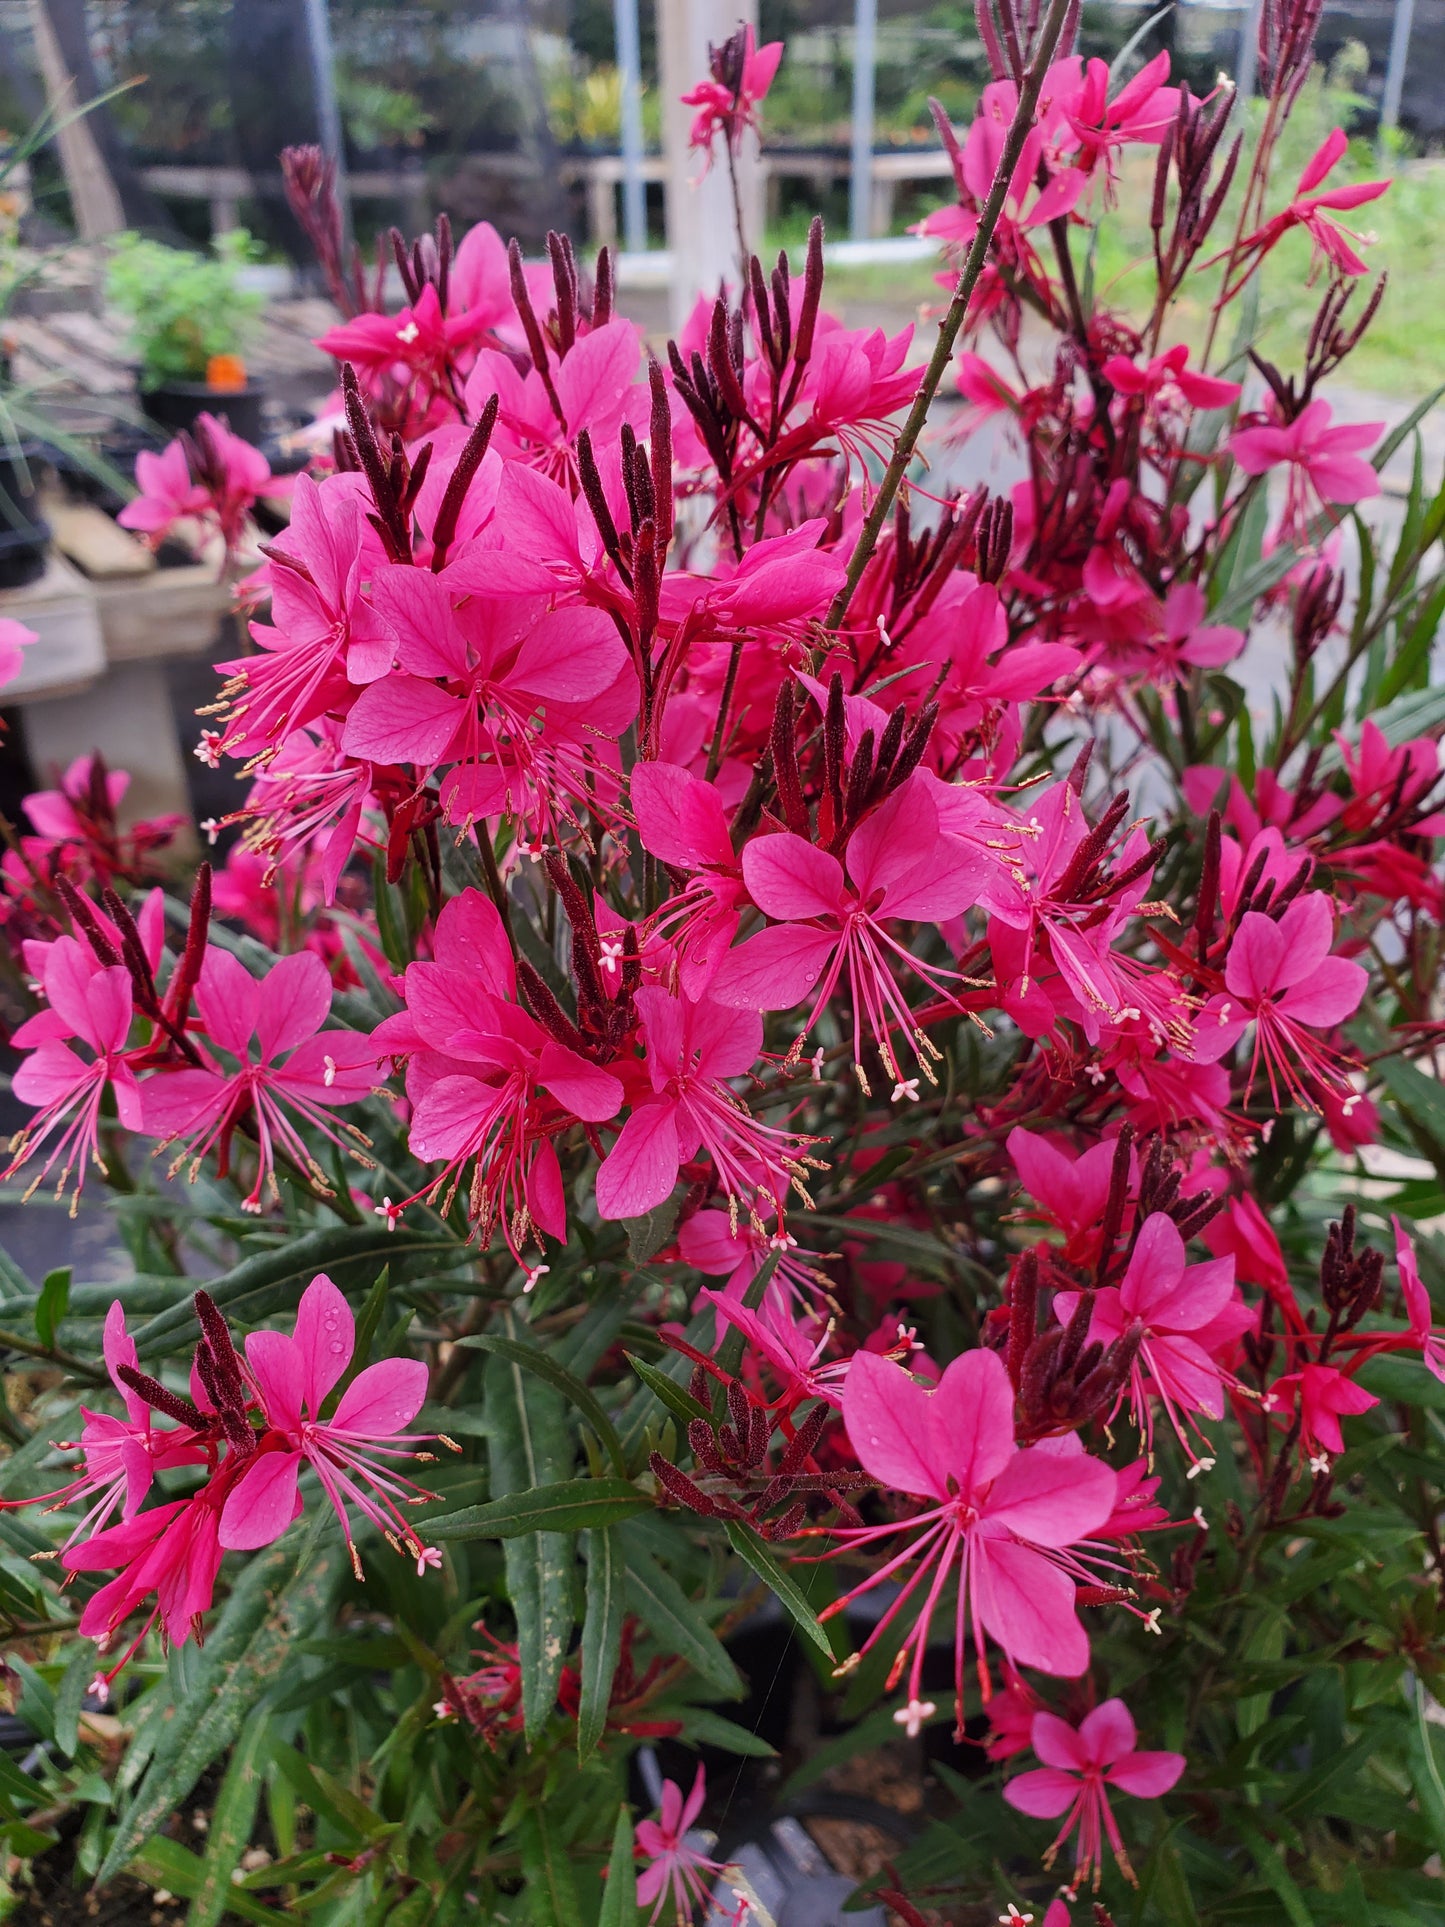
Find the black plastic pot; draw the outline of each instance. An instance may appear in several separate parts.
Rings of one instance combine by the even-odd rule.
[[[233,433],[254,444],[262,440],[262,408],[265,394],[264,385],[252,381],[242,390],[228,392],[211,389],[203,382],[172,381],[140,392],[141,405],[146,415],[171,436],[192,429],[199,414],[208,413],[226,419]]]
[[[44,573],[50,530],[39,512],[36,467],[42,452],[28,443],[18,448],[0,446],[0,589],[18,588],[36,580]]]

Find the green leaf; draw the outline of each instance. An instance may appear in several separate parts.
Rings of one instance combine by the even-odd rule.
[[[1428,665],[1432,647],[1445,614],[1445,572],[1424,593],[1417,605],[1415,617],[1399,644],[1395,655],[1381,679],[1372,709],[1388,704],[1414,682],[1428,677]]]
[[[1377,473],[1381,471],[1395,452],[1445,395],[1445,384],[1437,387],[1412,409],[1386,436],[1370,459]]]
[[[1315,1927],[1314,1918],[1299,1887],[1290,1875],[1280,1851],[1244,1819],[1236,1817],[1235,1823],[1238,1833],[1254,1859],[1264,1880],[1280,1901],[1289,1920],[1297,1927]]]
[[[264,1704],[254,1708],[246,1720],[232,1750],[226,1772],[212,1809],[201,1880],[187,1916],[187,1927],[217,1927],[228,1907],[233,1888],[232,1876],[248,1846],[257,1811],[262,1783],[262,1768],[267,1749],[270,1712]]]
[[[79,1743],[79,1723],[83,1702],[89,1683],[96,1671],[94,1652],[83,1644],[72,1653],[56,1693],[55,1710],[55,1743],[68,1759],[74,1759]]]
[[[603,1734],[620,1647],[625,1589],[622,1551],[615,1530],[605,1527],[589,1534],[586,1604],[581,1646],[581,1683],[578,1716],[578,1759],[583,1765],[592,1756]]]
[[[638,1917],[633,1828],[628,1807],[624,1804],[619,1810],[604,1888],[598,1927],[637,1927]]]
[[[690,1706],[677,1712],[683,1726],[683,1737],[694,1743],[711,1746],[739,1756],[762,1758],[776,1758],[776,1750],[758,1734],[718,1714],[710,1708]]]
[[[605,1503],[609,1497],[631,1510],[644,1497],[625,1482],[570,1480],[574,1450],[561,1397],[549,1386],[531,1381],[517,1362],[493,1354],[483,1371],[493,1501],[487,1506],[467,1510],[474,1516],[508,1512],[506,1534],[489,1527],[493,1536],[504,1536],[507,1586],[517,1624],[525,1735],[530,1744],[554,1710],[559,1680],[573,1628],[572,1592],[574,1548],[566,1534],[583,1526],[604,1526],[619,1514]],[[565,1498],[556,1498],[557,1483],[568,1489]]]
[[[178,1843],[158,1834],[129,1860],[129,1871],[155,1888],[167,1890],[184,1898],[192,1898],[199,1893],[204,1877],[203,1865],[199,1858]],[[232,1887],[226,1898],[226,1909],[247,1921],[260,1923],[262,1927],[294,1927],[294,1915],[267,1906],[239,1887]]]
[[[203,1649],[186,1700],[176,1707],[131,1803],[122,1816],[96,1880],[102,1885],[127,1864],[141,1842],[152,1836],[184,1800],[207,1767],[231,1745],[251,1709],[278,1680],[295,1643],[309,1636],[329,1605],[343,1565],[339,1546],[327,1548],[286,1584],[295,1554],[290,1548],[275,1547],[253,1558],[243,1569]]]
[[[583,1927],[580,1905],[568,1852],[556,1835],[544,1801],[537,1801],[528,1811],[519,1830],[522,1866],[535,1927]]]
[[[673,1240],[681,1200],[670,1196],[647,1213],[622,1221],[628,1238],[629,1257],[634,1265],[644,1265]]]
[[[1378,1073],[1412,1129],[1412,1134],[1441,1175],[1445,1178],[1445,1090],[1438,1081],[1401,1057],[1383,1057],[1376,1066]]]
[[[472,1256],[454,1238],[399,1226],[391,1233],[375,1221],[364,1225],[328,1227],[288,1240],[282,1247],[251,1256],[205,1287],[218,1306],[244,1318],[293,1301],[318,1272],[327,1272],[343,1290],[348,1281],[335,1275],[345,1265],[362,1274],[356,1283],[372,1284],[376,1269],[405,1257],[445,1253],[460,1262]],[[148,1321],[136,1334],[137,1351],[142,1358],[170,1350],[193,1339],[200,1331],[189,1298]]]
[[[72,1271],[68,1266],[50,1271],[46,1276],[35,1304],[34,1323],[39,1342],[48,1350],[54,1347],[59,1325],[68,1308]]]
[[[686,1425],[697,1418],[710,1423],[710,1412],[678,1383],[657,1367],[629,1353],[624,1353],[628,1363],[640,1379],[670,1411]]]
[[[546,1532],[556,1536],[607,1526],[653,1505],[653,1500],[629,1480],[574,1478],[522,1491],[425,1521],[426,1535],[437,1540],[463,1540],[489,1538],[510,1541],[528,1533]]]
[[[741,1676],[707,1622],[674,1578],[657,1564],[630,1524],[617,1528],[624,1547],[627,1591],[631,1606],[668,1655],[682,1658],[711,1684],[730,1697],[741,1697],[744,1689]]]
[[[834,1656],[830,1641],[808,1602],[791,1577],[776,1561],[759,1535],[741,1521],[728,1519],[725,1527],[728,1539],[737,1553],[764,1582],[803,1634],[831,1660]]]
[[[522,1341],[496,1334],[483,1334],[463,1338],[457,1342],[462,1346],[482,1350],[512,1361],[551,1384],[581,1411],[610,1458],[620,1478],[627,1478],[627,1466],[621,1442],[613,1425],[594,1393],[571,1372],[535,1347]]]

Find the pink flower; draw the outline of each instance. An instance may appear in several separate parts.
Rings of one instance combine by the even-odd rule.
[[[787,1412],[804,1399],[818,1397],[836,1408],[841,1405],[840,1391],[851,1365],[846,1360],[819,1364],[833,1337],[832,1322],[813,1315],[798,1317],[787,1302],[770,1293],[757,1311],[751,1310],[737,1297],[704,1288],[699,1297],[715,1307],[719,1331],[724,1320],[739,1330],[758,1359],[770,1366],[783,1387],[773,1402]]]
[[[378,1050],[369,1036],[353,1031],[320,1031],[330,1009],[332,985],[324,963],[311,951],[285,956],[258,982],[231,953],[211,948],[202,968],[195,1001],[208,1042],[236,1061],[232,1071],[213,1059],[210,1067],[161,1073],[144,1086],[144,1130],[162,1139],[161,1150],[177,1139],[189,1140],[172,1168],[217,1148],[222,1176],[227,1170],[232,1134],[245,1116],[254,1118],[258,1152],[255,1182],[241,1208],[260,1213],[265,1184],[275,1190],[274,1165],[278,1149],[323,1187],[328,1182],[291,1118],[290,1111],[338,1144],[342,1142],[330,1109],[368,1095],[378,1082]]]
[[[1009,1134],[1006,1147],[1024,1186],[1050,1223],[1065,1235],[1061,1255],[1070,1264],[1089,1266],[1096,1261],[1115,1156],[1115,1145],[1111,1140],[1096,1144],[1075,1157],[1062,1140],[1015,1127]],[[1137,1158],[1130,1152],[1131,1183],[1136,1173]]]
[[[1266,1069],[1273,1103],[1282,1106],[1281,1085],[1291,1100],[1315,1110],[1311,1091],[1324,1087],[1349,1092],[1337,1058],[1312,1032],[1342,1024],[1358,1007],[1368,980],[1364,967],[1330,954],[1334,930],[1331,899],[1318,890],[1296,897],[1278,921],[1258,912],[1246,912],[1231,943],[1225,967],[1226,993],[1213,996],[1199,1013],[1193,1048],[1196,1062],[1216,1063],[1253,1023],[1256,1032],[1245,1090],[1252,1089],[1262,1059]]]
[[[1187,369],[1188,344],[1179,343],[1162,354],[1152,357],[1143,369],[1125,355],[1115,355],[1105,362],[1100,372],[1119,394],[1152,402],[1172,387],[1189,406],[1208,409],[1227,407],[1243,393],[1240,384]]]
[[[681,97],[683,104],[697,109],[689,134],[690,146],[710,154],[715,136],[720,132],[736,153],[746,130],[758,126],[757,110],[769,90],[784,51],[781,40],[756,47],[753,26],[748,25],[719,48],[710,49],[711,78]]]
[[[39,836],[48,843],[58,845],[70,842],[86,842],[89,836],[88,809],[96,783],[100,779],[95,757],[87,755],[75,759],[67,766],[58,789],[34,791],[25,797],[22,806]],[[104,770],[102,784],[103,802],[113,816],[129,787],[130,777],[126,771]]]
[[[20,675],[24,667],[23,649],[39,639],[36,632],[17,620],[9,617],[0,617],[0,687],[10,683]]]
[[[742,869],[753,902],[776,922],[728,954],[710,987],[719,1003],[752,1011],[789,1009],[817,989],[798,1041],[812,1029],[845,974],[853,1016],[853,1061],[863,1092],[870,1090],[862,1066],[865,1027],[895,1085],[894,1100],[910,1093],[892,1045],[894,1032],[901,1029],[929,1080],[937,1053],[920,1028],[893,975],[892,959],[900,959],[940,995],[950,995],[934,970],[918,961],[884,926],[895,919],[935,921],[954,916],[976,899],[976,874],[940,831],[937,813],[924,784],[911,780],[886,799],[847,840],[844,863],[795,834],[756,837],[743,848]]]
[[[1187,1453],[1194,1458],[1183,1424],[1186,1416],[1200,1411],[1217,1420],[1222,1416],[1225,1378],[1211,1352],[1254,1324],[1254,1315],[1235,1299],[1233,1259],[1227,1257],[1187,1266],[1183,1240],[1169,1216],[1156,1212],[1143,1222],[1121,1284],[1095,1293],[1089,1337],[1107,1346],[1134,1327],[1142,1328],[1142,1340],[1131,1371],[1130,1393],[1135,1422],[1153,1450],[1152,1397],[1157,1397]],[[1069,1318],[1077,1301],[1076,1294],[1060,1293],[1055,1301],[1060,1317]]]
[[[313,344],[340,361],[348,361],[371,374],[394,373],[406,381],[419,377],[435,382],[444,380],[449,362],[488,331],[492,317],[483,309],[444,316],[435,286],[428,282],[421,290],[415,303],[390,316],[376,313],[363,313],[328,330]]]
[[[685,1800],[677,1783],[667,1779],[663,1783],[658,1820],[640,1820],[635,1829],[635,1852],[651,1861],[637,1880],[637,1902],[643,1907],[653,1902],[652,1921],[658,1921],[670,1896],[678,1921],[692,1918],[698,1905],[707,1900],[709,1888],[705,1875],[718,1875],[724,1869],[685,1839],[700,1813],[705,1797],[705,1772],[699,1763],[693,1786]]]
[[[78,1447],[84,1457],[81,1475],[61,1489],[31,1501],[0,1501],[1,1506],[41,1502],[51,1509],[89,1501],[89,1508],[62,1548],[67,1551],[79,1538],[98,1535],[118,1508],[124,1520],[132,1518],[148,1495],[157,1469],[207,1462],[206,1444],[188,1427],[161,1428],[154,1424],[150,1406],[120,1377],[120,1367],[137,1368],[138,1360],[134,1342],[127,1333],[123,1306],[118,1299],[111,1306],[104,1323],[102,1349],[106,1369],[125,1408],[125,1417],[80,1408],[85,1421]]]
[[[1345,1449],[1339,1418],[1361,1414],[1381,1402],[1340,1370],[1330,1365],[1307,1364],[1297,1373],[1285,1375],[1273,1382],[1266,1400],[1266,1409],[1291,1408],[1297,1396],[1300,1403],[1300,1438],[1305,1451],[1312,1456],[1312,1471],[1327,1470],[1329,1454],[1341,1454]]]
[[[1445,1339],[1433,1332],[1433,1313],[1428,1291],[1421,1279],[1413,1243],[1396,1215],[1391,1220],[1395,1234],[1397,1262],[1411,1336],[1419,1347],[1426,1365],[1437,1378],[1445,1382]]]
[[[622,1082],[552,1036],[516,1002],[515,966],[499,914],[482,892],[468,889],[446,903],[437,921],[433,961],[409,964],[405,978],[406,1010],[379,1025],[370,1040],[377,1053],[410,1056],[406,1085],[413,1107],[409,1146],[419,1159],[445,1161],[446,1168],[421,1194],[433,1196],[450,1183],[453,1192],[462,1166],[476,1158],[468,1209],[484,1243],[499,1222],[508,1248],[534,1284],[539,1274],[519,1250],[533,1227],[561,1241],[567,1236],[562,1172],[551,1141],[578,1119],[591,1125],[614,1117],[624,1098]]]
[[[110,1645],[120,1625],[138,1605],[154,1594],[156,1603],[125,1657],[133,1652],[158,1618],[170,1644],[182,1646],[198,1631],[202,1617],[210,1607],[223,1555],[218,1535],[219,1514],[231,1467],[240,1461],[227,1461],[220,1473],[193,1495],[139,1512],[63,1553],[60,1561],[67,1572],[92,1572],[121,1567],[117,1577],[98,1590],[85,1605],[78,1627],[81,1636],[95,1639],[103,1650]]]
[[[184,442],[175,438],[159,455],[143,450],[137,454],[135,476],[139,495],[121,509],[117,519],[122,526],[160,539],[179,519],[202,516],[209,504],[208,492],[192,479]]]
[[[1307,404],[1291,424],[1272,424],[1236,429],[1228,444],[1240,469],[1247,475],[1262,475],[1277,466],[1287,465],[1289,472],[1284,527],[1302,531],[1312,511],[1312,501],[1344,507],[1378,496],[1381,484],[1375,468],[1359,453],[1376,442],[1384,425],[1379,422],[1333,426],[1331,404],[1319,398]]]
[[[929,1509],[906,1521],[839,1533],[846,1547],[869,1546],[900,1531],[914,1536],[847,1596],[823,1610],[827,1619],[916,1559],[915,1568],[864,1643],[864,1654],[889,1631],[928,1575],[928,1589],[893,1666],[890,1690],[911,1658],[907,1720],[915,1730],[922,1713],[922,1668],[933,1613],[951,1575],[957,1575],[955,1643],[956,1707],[961,1727],[966,1638],[971,1630],[986,1697],[985,1633],[997,1643],[1010,1663],[1073,1678],[1088,1667],[1089,1643],[1075,1611],[1075,1576],[1086,1572],[1071,1549],[1102,1527],[1113,1513],[1118,1481],[1110,1468],[1067,1443],[1019,1450],[1014,1438],[1014,1396],[1003,1362],[993,1351],[966,1352],[949,1363],[935,1392],[926,1392],[897,1364],[861,1351],[851,1361],[842,1399],[845,1427],[861,1466],[890,1491],[933,1501]]]
[[[668,930],[677,949],[681,987],[690,997],[700,997],[736,933],[740,908],[748,902],[740,861],[733,847],[723,803],[717,788],[671,762],[638,762],[630,778],[630,797],[644,849],[665,863],[689,874],[686,888],[670,897],[656,921],[656,928]]]
[[[1076,90],[1060,89],[1056,107],[1069,131],[1060,129],[1056,144],[1061,152],[1068,152],[1074,165],[1092,173],[1102,162],[1112,174],[1114,151],[1128,143],[1159,145],[1178,117],[1179,89],[1166,85],[1170,69],[1170,55],[1164,50],[1143,66],[1110,100],[1108,91],[1111,76],[1108,64],[1098,57],[1088,61]]]
[[[1334,128],[1302,171],[1295,196],[1285,209],[1240,243],[1246,258],[1262,259],[1289,229],[1302,226],[1311,236],[1314,267],[1324,263],[1332,271],[1355,277],[1365,272],[1366,264],[1348,243],[1362,237],[1325,219],[1326,211],[1345,211],[1377,199],[1385,193],[1392,183],[1384,179],[1340,186],[1321,193],[1313,193],[1348,150],[1348,140],[1342,129]]]
[[[126,1047],[133,1016],[133,990],[130,972],[122,963],[104,968],[89,949],[70,937],[60,937],[47,949],[42,980],[47,1006],[17,1029],[12,1043],[29,1053],[14,1073],[13,1094],[38,1112],[21,1133],[15,1154],[4,1175],[7,1179],[59,1132],[26,1197],[45,1180],[58,1159],[64,1159],[56,1193],[62,1192],[74,1171],[78,1202],[89,1163],[105,1174],[99,1139],[102,1096],[113,1089],[120,1123],[129,1130],[142,1129],[142,1097]],[[70,1045],[80,1042],[92,1055],[83,1059]]]
[[[348,1504],[419,1558],[424,1550],[399,1506],[413,1501],[420,1488],[388,1471],[385,1460],[409,1456],[405,1449],[421,1441],[404,1431],[426,1399],[428,1372],[421,1360],[389,1357],[363,1369],[346,1389],[330,1419],[321,1419],[322,1406],[348,1366],[355,1344],[355,1321],[345,1298],[328,1277],[319,1274],[301,1296],[293,1337],[270,1331],[253,1332],[245,1341],[246,1366],[260,1402],[266,1428],[220,1513],[219,1542],[225,1549],[252,1550],[274,1542],[303,1509],[297,1483],[303,1462],[314,1471],[339,1518],[358,1579],[363,1575],[351,1528]]]
[[[1077,1827],[1074,1886],[1093,1876],[1096,1889],[1102,1867],[1104,1837],[1128,1878],[1134,1878],[1108,1798],[1109,1787],[1140,1798],[1158,1799],[1176,1784],[1187,1762],[1179,1753],[1136,1751],[1136,1727],[1123,1701],[1114,1697],[1095,1708],[1077,1727],[1045,1710],[1035,1714],[1031,1731],[1032,1747],[1045,1766],[1016,1776],[1003,1787],[1004,1799],[1017,1810],[1032,1816],[1051,1819],[1066,1813],[1065,1824],[1044,1858],[1049,1865]]]
[[[713,1159],[728,1199],[743,1202],[754,1215],[761,1197],[781,1221],[790,1187],[802,1188],[806,1139],[757,1121],[724,1080],[750,1072],[762,1047],[763,1027],[759,1013],[673,996],[655,986],[643,986],[635,996],[644,1036],[650,1093],[635,1105],[597,1175],[596,1196],[602,1218],[629,1219],[654,1208],[672,1193],[681,1165],[705,1149]]]
[[[216,665],[229,678],[223,696],[230,709],[222,747],[230,754],[257,756],[269,763],[288,735],[348,698],[350,685],[367,683],[391,668],[396,638],[361,593],[373,567],[362,510],[346,476],[331,477],[319,485],[303,475],[296,484],[288,530],[268,552],[272,624],[252,623],[250,633],[262,652]]]

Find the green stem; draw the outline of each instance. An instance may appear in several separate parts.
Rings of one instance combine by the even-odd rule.
[[[1042,32],[1021,88],[1017,108],[1007,133],[999,164],[948,309],[940,325],[932,357],[861,530],[844,583],[827,614],[826,627],[836,629],[843,620],[883,528],[916,447],[951,356],[990,245],[1025,142],[1032,127],[1045,75],[1053,57],[1072,0],[1051,0]]]

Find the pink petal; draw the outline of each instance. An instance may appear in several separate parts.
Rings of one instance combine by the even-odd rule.
[[[586,1122],[600,1122],[614,1117],[623,1102],[623,1086],[617,1078],[561,1044],[549,1040],[540,1053],[537,1070],[538,1082],[571,1110],[575,1116]]]
[[[316,952],[305,950],[282,957],[259,986],[257,1034],[263,1061],[268,1061],[300,1044],[319,1030],[330,1010],[332,985],[326,966]]]
[[[781,834],[756,837],[745,846],[742,857],[743,876],[754,902],[769,916],[783,920],[835,916],[846,900],[842,867],[835,858],[796,835]]]
[[[508,686],[543,700],[558,702],[587,702],[608,690],[629,661],[610,618],[600,610],[573,607],[542,616],[521,647],[516,664],[505,679]]]
[[[1092,1756],[1078,1729],[1065,1719],[1046,1711],[1039,1711],[1034,1715],[1030,1729],[1030,1743],[1038,1758],[1046,1765],[1066,1772],[1081,1773],[1092,1761]]]
[[[1051,1768],[1043,1768],[1019,1774],[1004,1784],[1003,1795],[1005,1801],[1017,1810],[1038,1818],[1055,1818],[1067,1811],[1081,1790],[1080,1780],[1067,1772]]]
[[[260,987],[237,957],[226,951],[214,947],[207,952],[198,985],[196,1003],[207,1035],[213,1043],[244,1061],[259,1018]]]
[[[635,766],[630,779],[630,795],[644,847],[664,862],[687,868],[709,867],[732,868],[735,862],[726,816],[718,790],[678,765],[643,761]]]
[[[709,986],[709,996],[735,1009],[756,1011],[792,1008],[812,990],[840,939],[836,928],[819,930],[809,925],[777,924],[757,933],[726,954]]]
[[[344,1296],[326,1274],[317,1275],[303,1293],[298,1308],[293,1341],[302,1365],[303,1398],[312,1418],[318,1417],[323,1400],[342,1376],[354,1350],[355,1326],[353,1314]]]
[[[428,1369],[421,1360],[389,1357],[364,1369],[344,1392],[328,1429],[369,1438],[383,1438],[397,1433],[413,1420],[427,1397]]]
[[[298,1451],[269,1451],[259,1454],[228,1495],[220,1517],[219,1538],[222,1548],[241,1551],[254,1550],[272,1543],[284,1532],[296,1515],[298,1475],[302,1459]]]
[[[1322,1028],[1341,1023],[1358,1009],[1367,985],[1368,975],[1363,967],[1347,959],[1330,955],[1317,965],[1311,977],[1290,989],[1278,1003],[1279,1011],[1296,1022]]]
[[[1279,926],[1259,912],[1248,912],[1242,918],[1229,950],[1226,966],[1226,983],[1229,991],[1253,1005],[1269,997],[1275,986],[1285,959],[1285,942]]]
[[[1020,1538],[1045,1547],[1064,1547],[1088,1536],[1104,1524],[1114,1509],[1118,1477],[1109,1466],[1087,1456],[1071,1456],[1066,1460],[1049,1453],[1026,1449],[1015,1454],[995,1481],[986,1501],[985,1515],[990,1522],[1003,1525]],[[1004,1371],[996,1353],[969,1354],[990,1358]]]
[[[1149,1321],[1156,1305],[1171,1298],[1185,1272],[1185,1248],[1182,1238],[1172,1220],[1161,1211],[1147,1217],[1139,1232],[1120,1290],[1120,1304],[1126,1314]]]
[[[596,1176],[596,1196],[599,1215],[611,1221],[639,1216],[662,1202],[671,1192],[677,1180],[679,1159],[676,1106],[666,1100],[643,1105],[631,1114]]]
[[[972,1581],[982,1621],[987,1631],[1016,1665],[1034,1666],[1055,1676],[1078,1677],[1089,1667],[1089,1642],[1075,1611],[1075,1587],[1070,1579],[1038,1552],[1007,1538],[987,1538],[976,1532],[972,1535],[973,1551]]]
[[[575,343],[555,372],[555,388],[571,433],[593,421],[594,416],[613,416],[624,392],[637,378],[642,348],[635,323],[618,317]]]
[[[370,596],[375,610],[396,639],[391,652],[401,668],[416,677],[458,678],[467,674],[467,652],[464,639],[456,622],[449,593],[432,572],[407,565],[386,565],[373,570]]]
[[[275,1331],[263,1330],[250,1334],[245,1341],[246,1362],[259,1394],[267,1424],[277,1430],[293,1433],[299,1430],[306,1391],[306,1373],[303,1357],[294,1339]]]
[[[974,1350],[962,1353],[949,1364],[927,1406],[926,1454],[937,1481],[952,1477],[960,1491],[970,1497],[978,1495],[1005,1469],[1014,1455],[1014,1393],[1001,1358],[992,1351]]]
[[[1112,1766],[1106,1776],[1111,1784],[1136,1797],[1156,1798],[1168,1792],[1177,1782],[1183,1773],[1186,1763],[1185,1756],[1165,1751],[1135,1753]]]
[[[1138,1731],[1125,1703],[1121,1699],[1111,1698],[1093,1709],[1082,1722],[1079,1731],[1089,1757],[1096,1765],[1110,1765],[1122,1760],[1134,1751]]]
[[[930,1405],[936,1394],[928,1394],[899,1364],[862,1349],[853,1355],[844,1384],[842,1408],[848,1437],[863,1469],[886,1486],[916,1497],[947,1498],[946,1474],[951,1468],[932,1459],[930,1435]]]
[[[390,675],[372,684],[362,692],[350,713],[343,734],[343,746],[349,754],[383,763],[414,762],[430,767],[442,758],[463,718],[466,705],[435,684],[404,675]]]
[[[474,970],[479,974],[482,988],[499,997],[511,997],[515,986],[515,965],[498,910],[481,890],[468,889],[448,901],[437,920],[435,953],[439,962],[457,970]]]

